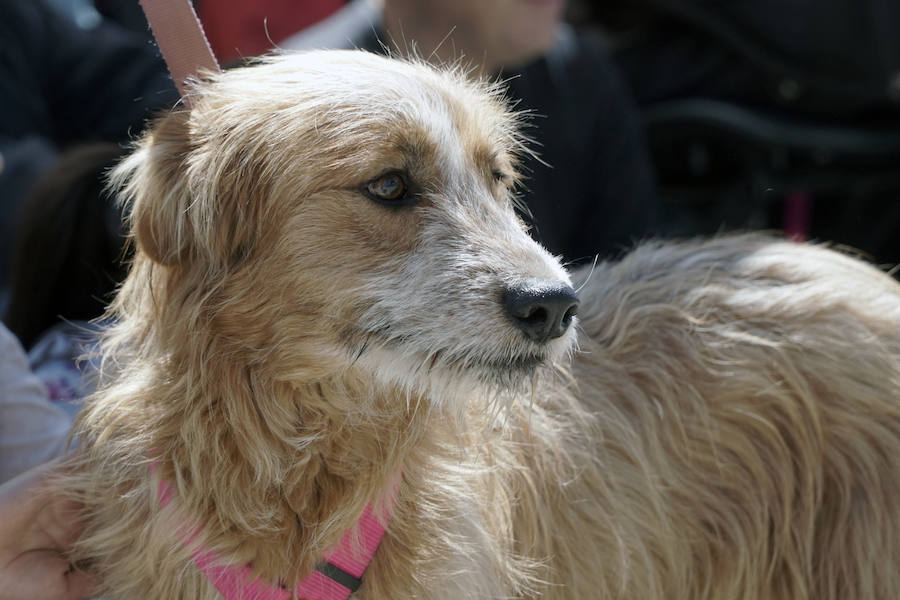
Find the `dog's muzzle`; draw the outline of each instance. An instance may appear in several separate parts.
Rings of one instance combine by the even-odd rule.
[[[506,314],[514,325],[531,341],[542,344],[564,335],[571,325],[576,314],[579,302],[574,290],[568,285],[555,281],[532,279],[511,287],[505,291],[502,301]]]

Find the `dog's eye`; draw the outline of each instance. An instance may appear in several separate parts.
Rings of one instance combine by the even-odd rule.
[[[407,192],[407,185],[402,175],[397,172],[391,172],[380,176],[367,184],[366,189],[371,196],[378,201],[394,203],[405,199]]]
[[[496,183],[508,184],[509,178],[504,172],[499,169],[493,169],[491,172],[492,177]]]

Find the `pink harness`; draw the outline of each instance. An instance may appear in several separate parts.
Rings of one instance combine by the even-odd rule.
[[[361,578],[377,549],[385,532],[385,526],[373,514],[372,506],[368,504],[359,520],[357,537],[354,530],[347,531],[339,544],[312,573],[301,581],[296,588],[296,597],[305,600],[346,600],[361,585]],[[226,600],[289,600],[293,598],[291,592],[283,587],[269,584],[253,576],[250,566],[239,567],[219,565],[218,557],[213,551],[200,548],[192,552],[192,558],[197,566]],[[168,482],[160,481],[158,490],[161,507],[165,508],[174,498],[174,492]],[[198,526],[191,534],[183,536],[183,545],[189,544],[200,531]],[[156,464],[151,462],[150,471],[155,471]],[[384,519],[389,520],[390,512]]]

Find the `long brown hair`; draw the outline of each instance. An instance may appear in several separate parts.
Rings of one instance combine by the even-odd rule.
[[[125,273],[122,261],[125,238],[121,223],[121,213],[104,189],[105,172],[124,152],[117,144],[98,143],[78,147],[66,153],[33,188],[24,205],[14,248],[9,302],[3,321],[28,349],[42,332],[62,319],[89,320],[100,316]]]

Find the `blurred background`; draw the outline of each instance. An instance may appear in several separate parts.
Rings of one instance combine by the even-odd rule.
[[[697,0],[611,0],[572,2],[571,18],[603,39],[641,111],[646,138],[667,207],[666,228],[678,234],[710,233],[724,229],[778,229],[797,239],[831,241],[860,250],[872,260],[889,268],[900,261],[900,5],[896,0],[824,0],[820,2],[767,0],[734,0],[728,3]]]
[[[536,238],[573,265],[618,256],[642,238],[706,235],[738,230],[771,230],[797,240],[814,240],[844,246],[894,273],[900,254],[900,4],[894,0],[356,0],[198,0],[194,3],[218,60],[227,68],[270,50],[351,47],[398,54],[414,51],[438,63],[461,59],[473,67],[473,76],[499,77],[507,81],[511,103],[533,115],[527,132],[544,161],[525,160],[522,196],[530,208],[524,217]],[[75,361],[103,323],[97,321],[125,273],[128,251],[120,210],[104,189],[104,176],[153,115],[176,105],[179,99],[136,0],[0,0],[0,310],[54,403],[74,402],[91,390],[82,375],[91,365]]]

